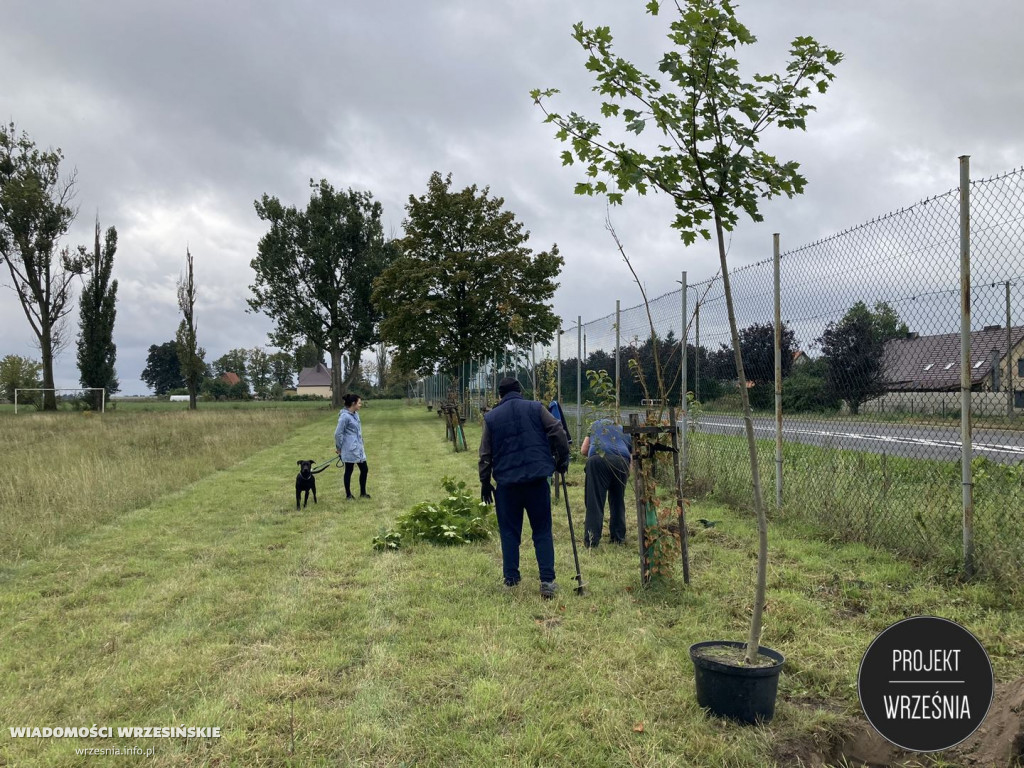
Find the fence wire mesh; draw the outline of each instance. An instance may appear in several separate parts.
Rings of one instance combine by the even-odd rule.
[[[961,295],[961,196],[958,188],[816,242],[783,252],[780,258],[782,405],[781,487],[777,483],[775,446],[774,265],[769,242],[764,260],[729,272],[765,496],[773,514],[813,522],[826,536],[860,541],[935,562],[954,573],[963,565],[965,520],[970,518],[974,565],[983,574],[1017,586],[1024,576],[1024,168],[970,183],[970,298],[966,308]],[[686,392],[691,393],[684,434],[686,493],[750,508],[752,494],[733,345],[721,276],[686,286],[685,314],[682,288],[563,329],[554,339],[468,363],[457,377],[430,377],[421,383],[426,400],[455,399],[470,418],[493,405],[500,378],[517,376],[527,397],[562,401],[577,445],[596,409],[614,408],[587,372],[604,372],[615,391],[621,416],[649,407],[679,407],[683,395],[680,337],[686,336]],[[962,480],[962,378],[969,380],[972,504],[966,516]],[[969,308],[969,357],[965,375],[961,360],[963,310]]]
[[[729,272],[765,493],[774,514],[811,521],[828,536],[861,541],[933,561],[953,572],[962,564],[964,521],[961,472],[961,202],[958,188],[780,255],[783,426],[781,506],[776,502],[774,342],[774,266],[769,242],[765,260]],[[693,394],[686,425],[686,493],[750,507],[752,500],[737,373],[721,275],[686,287],[685,329],[681,289],[562,330],[552,342],[512,353],[518,362],[497,361],[498,370],[520,376],[524,391],[542,400],[562,399],[575,437],[585,430],[597,396],[586,371],[604,371],[616,386],[622,415],[652,404],[678,407],[682,397],[680,337],[687,334],[686,391]],[[1016,585],[1024,573],[1024,169],[970,183],[970,427],[973,480],[973,539],[975,566],[985,574]]]

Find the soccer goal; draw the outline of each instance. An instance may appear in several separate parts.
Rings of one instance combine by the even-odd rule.
[[[85,387],[83,388],[14,388],[14,414],[18,413],[20,393],[39,392],[37,393],[54,392],[58,402],[58,408],[62,401],[75,399],[59,393],[74,393],[79,395],[85,392],[100,392],[100,412],[105,414],[106,389],[101,387]],[[40,398],[21,396],[22,405],[31,404],[37,410],[41,409],[40,404],[36,401]]]

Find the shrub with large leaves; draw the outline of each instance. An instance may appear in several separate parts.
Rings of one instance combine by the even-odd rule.
[[[463,544],[488,539],[496,527],[496,519],[490,514],[490,506],[480,501],[468,492],[464,481],[455,482],[452,478],[445,476],[440,484],[447,495],[438,502],[421,502],[397,518],[393,528],[381,531],[373,540],[373,548],[379,550],[391,550],[400,548],[403,543],[422,541],[448,546]]]

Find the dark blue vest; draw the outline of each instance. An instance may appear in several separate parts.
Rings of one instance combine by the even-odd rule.
[[[555,464],[541,416],[544,406],[538,402],[524,400],[519,392],[509,392],[496,407],[485,416],[492,451],[492,474],[498,484],[519,483],[551,476],[555,471]]]

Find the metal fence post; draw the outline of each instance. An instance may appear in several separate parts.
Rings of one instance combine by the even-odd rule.
[[[776,420],[775,451],[776,470],[775,474],[776,486],[776,511],[782,510],[783,484],[782,426],[782,345],[780,282],[780,235],[776,232],[773,236],[774,290],[774,364],[775,386],[775,416]]]
[[[969,579],[974,575],[972,459],[971,406],[971,342],[970,338],[971,318],[970,245],[970,182],[969,155],[959,157],[960,167],[960,266],[961,310],[961,428],[962,448],[961,452],[963,523],[963,562],[964,576]]]
[[[577,421],[576,428],[577,446],[581,445],[582,441],[581,429],[582,421],[582,340],[583,336],[582,329],[582,318],[578,315],[577,322],[578,338],[577,361],[577,394],[576,403]]]
[[[699,364],[700,360],[700,299],[698,298],[695,307],[694,315],[695,337],[695,399],[699,404],[700,400],[700,368]]]
[[[533,392],[533,398],[536,402],[540,400],[537,383],[537,374],[535,348],[535,340],[533,336],[531,336],[531,381]]]
[[[1005,283],[1005,299],[1007,338],[1006,350],[1007,372],[1006,376],[1007,396],[1007,416],[1012,419],[1014,415],[1014,399],[1013,376],[1012,353],[1011,299],[1010,290],[1010,282],[1008,279]]]
[[[556,342],[557,367],[556,380],[556,397],[560,408],[563,407],[561,388],[561,376],[562,372],[561,365],[562,361],[561,356],[561,336],[563,332],[562,328],[560,326],[557,331]]]
[[[687,296],[688,292],[687,271],[683,270],[681,274],[681,342],[681,422],[680,455],[681,482],[684,486],[688,464],[688,414],[687,391],[688,359],[687,348]]]
[[[620,394],[620,325],[621,321],[620,300],[616,300],[615,340],[615,417],[616,423],[621,423],[620,410],[621,405]]]

